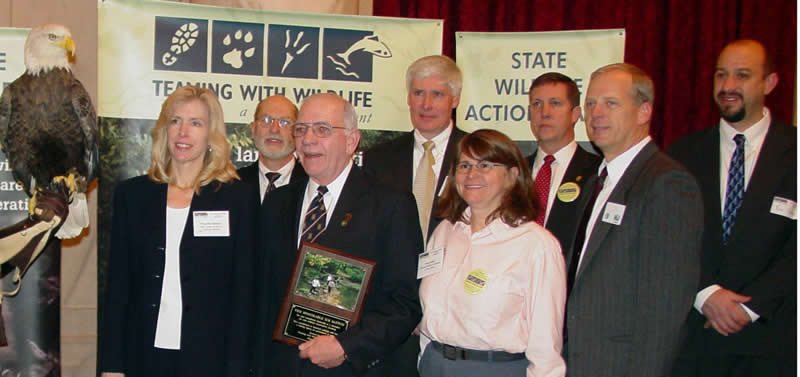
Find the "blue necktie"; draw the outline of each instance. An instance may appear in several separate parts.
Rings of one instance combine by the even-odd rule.
[[[729,172],[727,186],[724,211],[723,210],[722,228],[723,232],[722,236],[723,244],[727,243],[734,225],[737,212],[741,204],[745,190],[744,163],[744,154],[745,136],[742,134],[738,134],[733,137],[736,144],[736,148],[731,159],[728,171]]]
[[[317,190],[317,194],[313,199],[306,213],[303,227],[303,231],[300,237],[302,241],[314,242],[317,238],[326,228],[326,210],[323,198],[324,194],[328,192],[327,186],[319,186]]]

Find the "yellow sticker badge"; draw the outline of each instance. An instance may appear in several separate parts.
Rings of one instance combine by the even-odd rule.
[[[479,294],[484,288],[488,280],[488,276],[485,271],[481,269],[477,269],[470,272],[464,281],[464,289],[466,293],[471,294]]]
[[[560,201],[565,202],[571,202],[578,198],[580,194],[580,187],[574,182],[566,182],[559,187],[557,191],[557,197]]]

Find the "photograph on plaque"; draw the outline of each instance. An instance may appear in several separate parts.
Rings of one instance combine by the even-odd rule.
[[[375,263],[374,262],[315,244],[303,242],[300,247],[286,295],[273,334],[273,339],[291,345],[295,345],[321,335],[336,335],[346,330],[360,319],[364,300],[368,292],[370,280]]]
[[[363,286],[364,277],[366,272],[364,267],[325,255],[310,251],[305,253],[299,278],[295,287],[295,294],[309,298],[313,300],[351,311],[355,310],[355,305]]]

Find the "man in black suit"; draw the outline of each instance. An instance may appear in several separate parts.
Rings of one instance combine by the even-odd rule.
[[[691,336],[676,366],[675,376],[794,376],[796,372],[796,267],[797,249],[796,226],[796,129],[773,118],[764,104],[765,96],[777,86],[778,79],[765,49],[760,43],[750,40],[739,40],[728,44],[719,55],[714,75],[714,98],[721,115],[719,124],[681,139],[670,147],[670,153],[696,176],[701,185],[705,207],[705,223],[701,280],[689,321]]]
[[[401,193],[374,182],[352,163],[352,158],[360,138],[355,111],[351,105],[334,93],[315,94],[304,101],[294,128],[298,157],[310,177],[276,190],[268,195],[262,208],[262,247],[267,259],[262,265],[259,303],[261,307],[257,316],[254,364],[258,376],[386,376],[388,372],[383,361],[395,351],[422,318],[415,279],[417,254],[422,250],[422,239],[413,197],[410,193]],[[301,239],[376,262],[360,322],[335,336],[318,336],[294,348],[270,340],[293,268]]]
[[[462,73],[453,60],[444,55],[433,55],[420,58],[410,65],[406,72],[407,102],[413,129],[391,141],[375,147],[366,152],[363,161],[364,170],[378,181],[402,192],[412,192],[416,200],[424,242],[432,233],[441,220],[434,216],[439,195],[444,185],[448,170],[456,158],[455,151],[458,142],[466,133],[453,125],[452,113],[459,103],[462,84]],[[412,377],[417,375],[417,360],[419,352],[419,336],[411,333],[399,352],[389,361],[391,376]],[[426,144],[431,153],[426,153]]]
[[[454,159],[455,148],[458,142],[466,133],[453,125],[452,113],[459,103],[462,84],[462,75],[460,70],[451,58],[441,55],[433,55],[418,59],[410,65],[406,73],[407,99],[413,129],[391,141],[375,147],[366,152],[363,161],[364,170],[380,182],[405,192],[414,192],[417,203],[424,240],[431,234],[440,221],[434,217],[437,201],[449,169]],[[432,168],[434,184],[427,200],[413,186],[422,179],[421,167],[425,167],[425,142],[431,142]]]
[[[680,345],[686,334],[686,319],[691,307],[699,276],[702,227],[702,204],[700,191],[696,181],[688,171],[659,150],[649,135],[654,91],[652,81],[642,70],[629,64],[612,64],[598,69],[591,76],[585,99],[585,112],[588,134],[605,155],[598,174],[590,178],[579,207],[583,214],[571,252],[567,256],[568,291],[566,324],[567,336],[564,354],[570,376],[646,376],[661,377],[669,375]]]
[[[531,111],[530,128],[538,143],[537,150],[528,158],[537,191],[538,214],[536,221],[547,228],[560,242],[565,253],[564,246],[572,243],[580,215],[577,208],[580,192],[584,191],[586,179],[596,173],[601,160],[600,156],[587,152],[575,142],[574,128],[581,115],[579,90],[575,82],[561,73],[550,72],[537,77],[532,83],[529,93],[529,102]]]
[[[259,152],[259,160],[237,170],[241,179],[252,187],[255,197],[262,203],[266,193],[306,176],[305,171],[296,161],[294,153],[295,149],[295,142],[292,133],[292,127],[297,117],[297,108],[292,102],[282,95],[275,95],[262,100],[257,106],[253,121],[249,125],[255,147]]]

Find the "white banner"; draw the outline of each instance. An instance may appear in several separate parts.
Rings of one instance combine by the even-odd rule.
[[[16,28],[0,28],[0,82],[3,89],[17,78],[24,73],[25,69],[24,64],[24,43],[30,29]]]
[[[297,103],[312,93],[334,91],[353,103],[359,116],[359,126],[365,129],[410,130],[406,101],[405,74],[407,66],[419,57],[440,53],[442,46],[442,21],[266,11],[215,7],[146,0],[108,0],[99,3],[99,88],[98,113],[101,117],[155,119],[166,96],[181,85],[198,84],[214,90],[220,99],[227,123],[250,123],[256,103],[272,94],[282,94]]]
[[[2,85],[0,92],[25,72],[24,59],[24,44],[30,29],[24,28],[0,28],[0,81]],[[24,192],[22,186],[14,181],[7,158],[0,150],[0,219],[4,219],[0,224],[0,228],[22,219],[27,216],[28,204],[28,197]]]
[[[457,62],[464,75],[464,86],[457,112],[457,123],[465,132],[488,127],[505,133],[514,140],[534,140],[529,125],[528,91],[533,80],[541,74],[553,71],[562,73],[574,79],[583,95],[591,74],[598,67],[624,61],[625,29],[576,31],[508,33],[484,33],[456,32],[456,50]],[[582,117],[575,127],[576,141],[588,141]]]

